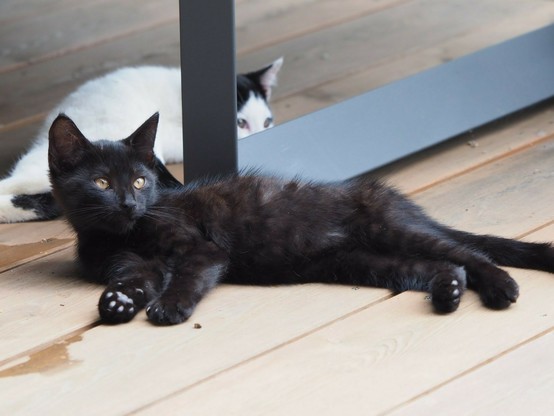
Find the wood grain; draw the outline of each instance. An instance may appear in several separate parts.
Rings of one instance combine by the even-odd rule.
[[[163,0],[156,2],[148,0],[120,0],[112,3],[100,2],[86,2],[76,6],[59,9],[55,12],[40,14],[21,20],[7,22],[0,26],[0,73],[12,71],[66,54],[142,31],[146,29],[169,23],[178,24],[178,3],[170,0]],[[45,30],[45,28],[55,28],[55,30]],[[89,17],[97,16],[94,20]]]
[[[429,47],[407,51],[398,48],[391,44],[391,51],[399,51],[399,55],[377,62],[368,62],[368,66],[357,72],[333,79],[329,82],[288,95],[282,96],[273,101],[273,108],[278,121],[283,122],[318,110],[360,94],[468,54],[515,37],[544,26],[554,21],[554,4],[542,2],[530,8],[486,22],[481,26],[455,37],[444,39]]]

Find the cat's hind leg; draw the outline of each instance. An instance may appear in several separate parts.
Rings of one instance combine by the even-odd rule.
[[[456,267],[456,268],[441,272],[435,275],[431,283],[431,298],[435,311],[439,313],[449,313],[454,311],[458,308],[462,295],[466,288],[467,281],[465,269],[462,267]]]
[[[477,291],[484,305],[492,309],[504,309],[515,303],[519,295],[519,289],[515,280],[505,271],[496,266],[486,253],[477,248],[462,244],[444,233],[438,228],[435,232],[405,233],[403,237],[402,252],[408,255],[437,261],[447,261],[466,268],[468,287]]]
[[[304,281],[334,283],[387,288],[397,293],[409,290],[424,291],[430,294],[434,310],[439,313],[447,313],[455,311],[458,307],[462,296],[466,288],[466,274],[464,268],[448,262],[378,254],[362,250],[355,250],[339,253],[311,263],[300,274]]]

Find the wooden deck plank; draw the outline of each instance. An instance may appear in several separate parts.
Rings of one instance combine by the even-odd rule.
[[[316,285],[276,288],[237,287],[225,286],[217,289],[200,307],[189,324],[161,330],[146,324],[143,318],[114,330],[107,326],[96,327],[81,334],[82,341],[72,344],[67,355],[71,361],[80,363],[59,371],[47,370],[48,377],[31,371],[25,375],[21,360],[7,362],[3,369],[6,376],[0,383],[0,390],[9,398],[24,385],[32,400],[23,398],[6,402],[0,394],[0,403],[10,403],[9,411],[41,405],[43,397],[59,397],[59,401],[51,401],[51,410],[71,406],[60,392],[78,379],[78,386],[71,394],[74,405],[83,406],[79,398],[100,402],[100,398],[115,387],[109,380],[121,387],[131,385],[124,395],[124,400],[96,410],[117,413],[132,410],[129,398],[137,406],[144,405],[181,389],[187,389],[225,370],[272,350],[271,357],[290,370],[278,347],[304,335],[316,332],[293,344],[293,358],[300,354],[300,362],[312,362],[304,355],[313,348],[304,339],[320,339],[318,328],[336,320],[355,322],[346,326],[351,330],[362,331],[368,318],[370,328],[379,328],[378,322],[391,321],[427,329],[436,334],[423,349],[415,349],[418,355],[431,350],[431,343],[443,338],[450,342],[455,334],[450,334],[447,329],[464,321],[459,336],[473,338],[469,321],[488,322],[496,340],[503,339],[505,343],[492,343],[480,353],[470,356],[475,360],[482,360],[510,344],[528,338],[545,329],[545,320],[529,319],[539,312],[554,317],[550,300],[554,286],[550,285],[552,277],[541,273],[518,271],[515,276],[535,275],[532,279],[524,280],[522,300],[511,311],[500,313],[484,310],[474,296],[468,296],[457,313],[447,317],[433,315],[423,294],[406,294],[368,308],[369,303],[387,298],[387,292],[374,289],[353,289]],[[510,157],[511,163],[494,165],[494,174],[503,185],[483,180],[481,186],[503,200],[504,204],[488,215],[503,223],[505,234],[523,222],[529,231],[552,221],[552,213],[541,212],[523,221],[518,217],[530,209],[517,202],[533,194],[535,204],[548,206],[553,195],[539,191],[545,187],[543,177],[524,175],[525,169],[536,168],[536,153],[548,153],[536,146]],[[459,190],[485,176],[479,171],[488,170],[488,165],[449,182],[454,183],[432,198],[435,204],[442,207],[439,218],[449,218],[453,200],[463,204],[466,194]],[[144,373],[163,378],[167,383],[145,392],[130,382]],[[91,324],[91,299],[87,295],[88,302],[72,306],[72,319],[80,315],[83,326]],[[470,218],[461,220],[462,225],[475,231],[488,231],[488,221],[474,221]],[[106,345],[108,339],[122,350],[129,351],[129,357],[114,363],[112,348]],[[62,317],[57,317],[51,328],[60,333],[75,333],[75,328],[67,329]],[[42,308],[54,308],[56,300],[54,292],[39,302]],[[33,269],[49,275],[47,265],[35,269],[30,262],[30,269],[18,276],[33,276]],[[420,391],[403,386],[401,399],[412,397]],[[232,348],[225,344],[224,353],[216,340],[233,339],[235,344]],[[522,331],[508,330],[507,315],[516,327],[525,320]],[[278,375],[263,374],[263,369],[256,366],[254,372],[274,381]],[[313,375],[316,384],[330,380],[316,371]],[[140,339],[149,338],[148,346],[136,349]],[[342,353],[326,345],[323,349],[333,355]],[[451,371],[458,372],[469,362],[463,361]],[[195,332],[192,322],[201,322],[203,329]],[[452,377],[451,373],[440,370],[435,376]],[[211,350],[216,361],[202,359]],[[420,199],[434,191],[434,187],[418,195]],[[15,368],[19,376],[10,378],[10,368]],[[153,361],[153,351],[160,355],[161,359]],[[518,193],[509,190],[519,189],[524,183],[526,188]],[[302,406],[310,401],[301,401],[291,403]],[[554,226],[548,235],[554,240]],[[515,165],[517,173],[507,174]],[[239,372],[251,365],[240,365]],[[280,373],[270,366],[269,373]],[[511,211],[517,211],[521,214],[516,218]],[[305,369],[309,373],[313,368],[309,365]],[[419,370],[409,374],[420,376]],[[148,337],[155,330],[156,338]],[[357,332],[363,342],[368,341]],[[347,363],[348,368],[356,367]]]
[[[15,224],[0,224],[0,245],[17,245],[35,243],[57,239],[57,240],[74,239],[74,233],[64,220],[60,220],[37,222],[31,222]]]
[[[55,60],[50,60],[31,66],[24,71],[19,71],[2,74],[0,78],[0,89],[7,92],[0,97],[0,124],[6,124],[22,118],[29,117],[49,110],[71,91],[86,80],[102,74],[121,66],[144,64],[178,65],[179,57],[175,53],[179,45],[178,26],[168,25],[141,32],[129,37],[102,44],[94,48],[87,49],[63,56]],[[11,88],[11,84],[22,86],[16,89]],[[65,69],[60,72],[60,66]]]
[[[524,414],[543,415],[549,415],[554,407],[554,362],[551,357],[554,349],[554,332],[550,333],[530,342],[493,362],[459,379],[420,399],[390,413],[391,416],[409,416],[428,415],[440,409],[441,413],[453,416],[464,415],[520,415]],[[460,395],[464,397],[461,401]]]
[[[94,413],[101,410],[107,414],[121,414],[159,398],[165,388],[138,388],[134,381],[143,379],[144,373],[157,380],[155,385],[163,384],[171,390],[171,385],[191,384],[291,340],[357,309],[389,296],[387,291],[374,289],[335,288],[321,285],[305,285],[290,287],[271,288],[221,286],[202,303],[189,323],[167,328],[157,328],[145,322],[144,317],[139,317],[133,323],[119,327],[99,326],[81,334],[81,340],[68,347],[67,360],[78,364],[72,366],[39,371],[33,365],[33,355],[0,368],[0,410],[10,413],[42,411],[48,413],[58,411],[73,413],[85,403],[96,403]],[[110,395],[114,388],[112,381],[116,381],[121,399],[101,400]],[[70,385],[72,399],[68,400],[63,391]],[[60,326],[58,322],[49,325],[52,330],[59,330]],[[161,359],[154,369],[152,359],[157,356]],[[200,322],[202,329],[194,329],[193,322]],[[118,357],[114,360],[114,345],[117,345]],[[30,363],[26,372],[21,363]],[[151,339],[146,344],[143,339]]]
[[[32,350],[51,343],[60,338],[89,326],[98,320],[98,314],[96,310],[97,301],[103,288],[99,285],[85,282],[77,277],[77,267],[74,260],[73,251],[69,249],[46,257],[0,274],[0,299],[2,303],[0,317],[0,331],[2,338],[0,345],[0,363],[17,356],[28,350]]]
[[[33,260],[46,256],[67,248],[71,247],[75,244],[73,239],[44,239],[39,242],[16,245],[0,245],[0,272],[2,272],[26,263]]]
[[[554,191],[550,185],[554,176],[554,139],[536,145],[511,157],[495,161],[469,173],[439,184],[415,196],[415,201],[425,207],[428,213],[444,222],[457,228],[515,238],[535,229],[542,224],[547,224],[554,219],[551,207],[554,203]],[[539,193],[542,203],[535,203]],[[449,199],[444,197],[450,195]]]
[[[316,2],[308,0],[291,1],[287,4],[274,5],[270,2],[246,4],[242,7],[237,7],[236,41],[238,51],[243,54],[257,50],[301,36],[307,33],[318,31],[328,27],[334,26],[358,19],[363,16],[379,12],[413,0],[344,0],[340,2],[332,0],[320,0]]]
[[[0,23],[4,24],[20,20],[31,18],[34,16],[57,12],[61,9],[69,9],[75,6],[77,4],[69,0],[3,0],[0,4]],[[89,2],[104,2],[110,0],[92,0]]]
[[[475,2],[452,0],[448,2],[437,0],[418,0],[389,9],[377,14],[371,14],[350,22],[298,37],[247,55],[239,59],[239,69],[245,66],[254,67],[272,60],[276,56],[285,55],[287,64],[280,80],[279,96],[286,96],[330,81],[364,69],[371,65],[386,61],[398,55],[428,48],[446,40],[460,36],[492,22],[530,10],[540,3],[509,0],[501,2],[490,0]]]
[[[402,51],[396,56],[382,62],[373,63],[360,71],[318,86],[300,91],[294,94],[280,97],[273,101],[273,107],[277,121],[286,121],[318,110],[360,94],[441,64],[487,47],[510,39],[547,25],[554,21],[554,3],[540,3],[533,8],[486,23],[482,26],[456,37],[444,40],[428,48],[414,50],[408,52]]]
[[[0,25],[0,74],[18,69],[74,51],[105,42],[169,22],[178,25],[178,2],[167,0],[154,2],[150,0],[120,0],[109,4],[90,2],[82,3],[77,7],[62,8],[53,13],[38,14],[26,19]],[[92,20],[89,16],[96,16]]]
[[[73,246],[75,237],[73,232],[63,220],[57,220],[55,221],[26,223],[20,224],[0,224],[0,272],[7,270],[33,260],[49,255],[66,248]]]

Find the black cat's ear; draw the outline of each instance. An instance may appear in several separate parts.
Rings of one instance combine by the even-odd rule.
[[[259,70],[246,74],[246,76],[258,83],[261,87],[264,92],[266,100],[269,101],[271,97],[272,88],[277,85],[278,74],[283,64],[284,59],[285,58],[281,57],[276,60],[270,65],[263,68]]]
[[[50,170],[58,172],[73,168],[81,161],[87,150],[91,145],[72,120],[64,114],[60,114],[53,122],[49,131],[49,139],[48,158]]]
[[[147,120],[130,136],[124,140],[125,144],[129,145],[138,156],[149,165],[153,164],[155,160],[154,150],[154,146],[156,135],[159,119],[159,113],[156,112]]]

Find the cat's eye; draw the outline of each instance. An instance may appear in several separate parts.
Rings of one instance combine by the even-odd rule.
[[[100,189],[104,190],[108,189],[110,185],[108,180],[106,178],[102,177],[95,179],[95,183]]]
[[[273,118],[269,117],[265,119],[264,124],[264,128],[269,128],[270,126],[273,122]]]
[[[142,189],[144,186],[146,182],[146,179],[143,177],[139,177],[134,181],[133,186],[137,189]]]
[[[245,119],[241,118],[238,118],[237,121],[237,126],[242,129],[246,128],[248,127],[248,123]]]

